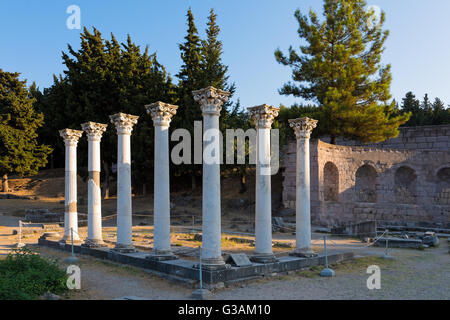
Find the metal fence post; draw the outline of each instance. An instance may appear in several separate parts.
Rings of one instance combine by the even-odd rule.
[[[325,277],[331,277],[335,276],[335,274],[334,270],[333,270],[328,267],[328,263],[327,246],[327,239],[326,235],[323,236],[324,242],[324,247],[325,265],[325,269],[324,269],[321,271],[320,276]]]

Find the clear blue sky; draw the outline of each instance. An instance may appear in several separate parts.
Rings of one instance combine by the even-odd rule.
[[[220,37],[224,45],[224,61],[229,67],[230,79],[238,85],[235,99],[239,97],[244,107],[266,103],[274,105],[284,104],[288,106],[300,100],[293,97],[279,96],[278,90],[291,76],[290,69],[276,63],[273,52],[279,47],[286,52],[290,45],[297,47],[300,42],[296,32],[298,25],[293,15],[298,7],[305,13],[311,8],[321,12],[323,1],[317,0],[141,0],[118,1],[106,0],[34,1],[17,0],[0,2],[0,68],[6,71],[19,71],[29,84],[34,80],[41,89],[52,85],[52,74],[60,74],[63,70],[61,51],[66,51],[68,42],[75,48],[79,47],[79,30],[66,29],[67,7],[73,4],[80,6],[82,27],[96,27],[108,38],[111,31],[121,41],[125,41],[127,33],[140,46],[149,45],[151,51],[157,51],[159,61],[164,64],[172,76],[176,74],[181,63],[178,46],[183,40],[186,30],[186,11],[191,5],[201,37],[203,36],[207,17],[211,7],[215,8],[222,31]],[[421,99],[426,92],[432,98],[439,97],[450,105],[450,0],[369,0],[367,5],[377,5],[387,13],[387,21],[385,27],[389,29],[391,34],[387,42],[383,62],[392,64],[393,83],[391,89],[394,98],[400,101],[407,91],[412,91]]]

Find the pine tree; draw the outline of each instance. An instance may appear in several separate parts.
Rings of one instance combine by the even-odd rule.
[[[411,115],[410,119],[406,122],[405,126],[418,126],[420,123],[420,102],[419,100],[415,98],[415,96],[412,92],[408,92],[402,100],[402,111],[405,113],[410,113]]]
[[[378,142],[398,135],[398,126],[408,121],[408,114],[394,116],[395,106],[387,101],[391,98],[389,90],[391,81],[390,65],[382,66],[380,62],[384,43],[390,32],[381,30],[385,19],[385,13],[381,15],[379,25],[374,28],[367,23],[372,14],[363,10],[366,4],[365,0],[324,0],[324,21],[320,22],[316,13],[310,10],[309,19],[298,10],[294,12],[299,24],[298,34],[307,44],[300,47],[301,55],[291,47],[287,57],[279,49],[275,53],[275,57],[278,62],[293,69],[293,82],[286,83],[280,90],[280,94],[292,95],[319,103],[320,112],[319,127],[330,135],[333,143],[338,136],[354,139],[364,142]]]
[[[445,109],[445,104],[439,98],[435,98],[435,99],[432,105],[433,114],[433,118],[432,125],[450,124],[450,108]]]
[[[19,73],[15,73],[5,72],[0,68],[0,173],[2,177],[3,184],[2,191],[8,192],[8,175],[17,174],[21,176],[37,174],[38,169],[46,165],[47,161],[47,157],[52,151],[51,147],[37,143],[37,129],[44,125],[44,115],[35,111],[33,106],[34,100],[26,86],[26,81],[19,81]]]

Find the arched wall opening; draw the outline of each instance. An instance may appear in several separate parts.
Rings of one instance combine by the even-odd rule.
[[[356,175],[355,191],[356,195],[356,202],[373,203],[377,203],[377,195],[378,175],[374,167],[367,164],[362,166],[357,170]]]

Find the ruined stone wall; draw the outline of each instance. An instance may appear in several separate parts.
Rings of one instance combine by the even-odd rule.
[[[331,145],[319,140],[312,140],[310,157],[311,165],[311,198],[312,222],[318,224],[329,225],[370,220],[386,221],[403,223],[408,222],[418,222],[439,223],[445,225],[450,224],[450,152],[448,147],[441,151],[439,144],[435,144],[436,148],[432,150],[417,149],[413,150]],[[283,196],[284,205],[289,208],[295,208],[295,168],[296,162],[295,141],[287,146],[283,164],[284,169]]]
[[[368,144],[362,144],[351,140],[337,139],[336,145],[351,146],[357,146],[372,147],[388,149],[411,149],[413,150],[422,149],[446,151],[450,150],[450,125],[438,125],[434,126],[405,127],[399,128],[400,133],[397,138],[390,139],[380,143]],[[323,138],[323,142],[329,142],[329,138]]]

